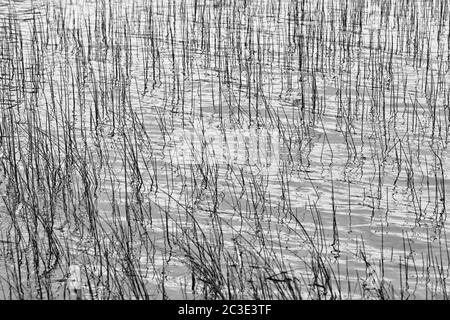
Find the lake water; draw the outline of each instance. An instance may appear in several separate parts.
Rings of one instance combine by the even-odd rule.
[[[448,152],[450,73],[449,7],[446,1],[368,1],[335,3],[327,0],[293,1],[188,0],[164,1],[83,1],[0,1],[1,156],[3,165],[2,202],[0,207],[2,283],[6,297],[63,298],[69,265],[81,265],[84,296],[92,299],[92,286],[108,298],[139,297],[145,290],[150,298],[210,297],[261,298],[446,298],[449,258],[446,235],[450,156]]]

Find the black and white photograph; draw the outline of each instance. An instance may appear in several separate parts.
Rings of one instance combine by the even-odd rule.
[[[124,300],[179,301],[169,312],[187,319],[212,319],[216,316],[268,317],[278,312],[274,301],[325,300],[448,300],[450,292],[450,255],[447,210],[450,194],[450,1],[441,0],[0,0],[0,300]],[[210,307],[206,301],[230,301],[226,304]]]

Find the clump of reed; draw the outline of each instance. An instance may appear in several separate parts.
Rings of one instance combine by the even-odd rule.
[[[0,211],[0,287],[4,299],[74,299],[72,280],[77,282],[75,299],[163,299],[176,298],[233,299],[375,299],[447,298],[449,252],[446,235],[446,179],[449,108],[450,21],[447,1],[437,0],[421,4],[404,1],[333,2],[325,0],[268,2],[189,0],[171,2],[142,0],[134,2],[98,0],[81,4],[51,2],[19,13],[12,4],[0,22],[0,140],[3,200]]]

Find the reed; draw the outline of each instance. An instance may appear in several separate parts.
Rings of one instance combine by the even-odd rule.
[[[420,2],[400,1],[281,1],[201,0],[125,2],[97,0],[93,2],[52,2],[27,9],[12,4],[0,16],[0,157],[1,167],[0,244],[0,294],[7,299],[304,299],[448,299],[449,250],[446,234],[449,98],[450,24],[448,2],[441,0]]]

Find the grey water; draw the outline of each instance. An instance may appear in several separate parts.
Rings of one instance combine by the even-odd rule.
[[[315,284],[310,252],[322,256],[341,298],[379,298],[381,290],[393,298],[446,298],[449,258],[446,235],[450,156],[448,151],[450,72],[448,6],[444,1],[394,2],[369,0],[357,4],[322,0],[300,1],[153,1],[23,1],[0,1],[0,84],[2,177],[0,215],[2,250],[1,287],[29,288],[28,298],[39,296],[25,280],[6,281],[25,266],[9,255],[14,251],[30,257],[37,252],[53,252],[53,240],[61,252],[51,269],[44,257],[35,272],[48,269],[49,297],[64,297],[63,280],[70,265],[83,266],[82,285],[89,299],[87,279],[95,279],[103,291],[108,291],[104,277],[126,275],[122,254],[131,249],[133,277],[141,279],[152,298],[196,296],[192,279],[209,270],[233,270],[225,266],[240,262],[250,280],[261,272],[268,280],[283,275]],[[104,254],[119,260],[116,275],[104,270]],[[212,250],[211,255],[192,254],[187,243]],[[252,297],[251,288],[235,289],[241,297]],[[315,298],[309,289],[299,296]],[[30,219],[37,219],[34,230],[30,230]],[[212,257],[223,257],[218,268]],[[200,227],[203,237],[195,238]]]

